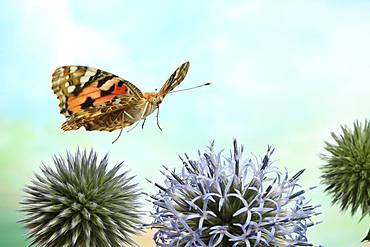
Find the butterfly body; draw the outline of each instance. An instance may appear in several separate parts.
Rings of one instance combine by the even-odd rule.
[[[66,120],[62,125],[62,129],[66,131],[71,130],[76,130],[83,126],[87,130],[111,131],[129,126],[145,118],[157,109],[162,102],[166,94],[179,84],[185,77],[190,64],[186,62],[179,67],[166,82],[158,93],[152,92],[142,93],[135,85],[124,79],[102,70],[84,66],[64,66],[55,70],[52,76],[52,88],[59,100],[60,112],[66,116]]]

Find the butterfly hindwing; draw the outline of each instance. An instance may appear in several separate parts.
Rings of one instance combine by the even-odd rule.
[[[98,115],[102,112],[105,112],[112,108],[118,108],[128,103],[133,100],[142,98],[143,96],[142,92],[130,82],[105,71],[91,67],[81,66],[64,66],[55,70],[52,76],[52,88],[59,100],[59,105],[61,113],[67,117],[84,115],[86,113]]]

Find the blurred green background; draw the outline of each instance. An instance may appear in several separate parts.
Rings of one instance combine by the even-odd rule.
[[[78,148],[95,148],[102,158],[108,151],[112,165],[123,160],[132,174],[137,174],[136,180],[146,192],[154,194],[156,190],[145,178],[160,182],[164,179],[159,171],[162,165],[178,168],[181,164],[177,156],[185,152],[194,157],[198,150],[204,150],[211,140],[216,140],[216,148],[230,150],[234,136],[245,145],[245,157],[262,156],[268,144],[275,146],[274,163],[292,174],[305,167],[301,182],[305,187],[318,185],[317,189],[308,194],[314,204],[321,204],[322,215],[315,218],[323,223],[311,228],[308,235],[311,242],[328,246],[357,247],[368,230],[370,219],[365,219],[359,223],[359,214],[352,217],[330,204],[331,198],[324,193],[319,179],[322,162],[318,156],[323,150],[323,140],[331,140],[330,132],[339,130],[341,124],[351,124],[354,119],[363,120],[370,115],[370,3],[366,1],[237,1],[125,1],[117,0],[97,1],[1,0],[0,5],[0,81],[0,246],[26,246],[25,232],[16,221],[20,219],[19,202],[23,196],[22,189],[39,170],[42,163],[52,165],[52,154],[65,154],[66,150],[74,151]],[[176,67],[186,60],[191,62],[189,73],[179,89],[193,86],[206,81],[213,81],[213,86],[167,96],[161,107],[160,118],[162,132],[156,127],[155,114],[148,118],[144,130],[139,127],[129,133],[124,133],[117,143],[110,145],[118,133],[76,131],[63,133],[59,128],[64,119],[59,113],[57,100],[51,89],[51,74],[56,67],[69,64],[94,66],[114,73],[134,83],[143,91],[153,91],[160,88]],[[151,246],[148,233],[142,246]],[[145,209],[150,211],[151,205],[145,204]]]

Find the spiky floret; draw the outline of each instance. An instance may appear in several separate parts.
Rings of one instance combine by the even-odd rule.
[[[362,219],[366,216],[370,216],[370,129],[370,122],[366,120],[364,124],[355,121],[352,130],[346,126],[341,126],[342,133],[338,135],[333,132],[331,134],[335,142],[334,144],[326,142],[325,150],[330,154],[321,154],[322,159],[327,163],[321,167],[322,173],[322,182],[326,186],[325,190],[333,196],[332,204],[340,204],[342,210],[350,209],[352,215],[358,211],[362,211]]]
[[[266,154],[259,162],[255,163],[250,159],[242,160],[243,145],[239,150],[234,140],[234,150],[227,159],[220,156],[222,151],[216,154],[213,150],[213,143],[203,155],[199,152],[199,161],[192,160],[185,154],[186,159],[182,159],[183,164],[181,173],[177,173],[166,168],[165,186],[154,183],[160,190],[158,194],[151,197],[153,201],[155,210],[152,215],[154,219],[152,226],[159,229],[154,236],[155,242],[160,246],[220,246],[224,247],[249,246],[313,246],[307,239],[306,234],[307,228],[315,224],[311,219],[317,206],[312,206],[304,197],[305,190],[301,189],[298,183],[299,176],[303,173],[303,169],[289,179],[287,171],[283,174],[271,165],[270,157],[274,150],[269,147]]]
[[[116,175],[123,163],[116,164],[111,170],[107,170],[108,160],[107,154],[98,164],[96,153],[92,149],[89,153],[77,151],[75,155],[68,153],[66,159],[60,156],[54,156],[55,170],[45,165],[41,168],[43,176],[36,174],[31,184],[24,188],[26,195],[22,203],[22,209],[26,214],[23,220],[28,231],[28,236],[32,241],[31,245],[52,247],[69,246],[121,246],[127,244],[131,246],[135,244],[129,235],[137,232],[138,228],[141,223],[139,219],[141,214],[138,210],[138,193],[137,185],[132,183],[132,179],[125,170],[121,175]]]

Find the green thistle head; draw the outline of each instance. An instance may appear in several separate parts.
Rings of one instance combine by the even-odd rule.
[[[321,155],[323,160],[327,162],[322,168],[322,182],[327,186],[325,190],[333,196],[332,204],[340,204],[342,210],[351,209],[352,216],[358,210],[362,211],[362,219],[366,216],[370,216],[370,129],[370,123],[366,120],[364,124],[359,123],[358,121],[354,122],[353,130],[345,126],[341,126],[342,132],[339,136],[332,132],[331,135],[336,143],[332,144],[326,141],[325,149],[330,153],[326,155]]]
[[[139,194],[136,184],[130,183],[133,177],[129,177],[127,171],[116,176],[123,163],[117,165],[107,171],[108,160],[107,155],[97,164],[97,153],[91,151],[88,155],[85,151],[81,154],[78,150],[74,156],[68,153],[66,159],[54,156],[55,170],[44,165],[42,169],[43,176],[36,175],[32,183],[24,188],[26,194],[21,211],[26,212],[25,218],[20,222],[24,222],[28,232],[28,236],[32,241],[31,245],[56,247],[63,246],[111,246],[134,245],[130,235],[136,232],[141,224],[137,201]]]

